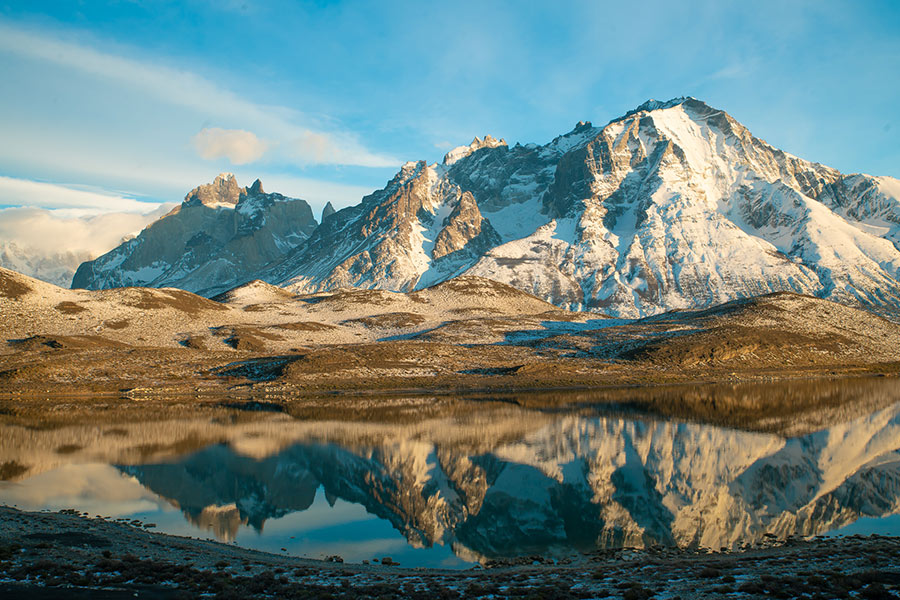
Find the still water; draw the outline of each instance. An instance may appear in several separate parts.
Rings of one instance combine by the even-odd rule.
[[[601,548],[661,545],[734,549],[764,539],[765,534],[807,536],[837,532],[900,535],[900,387],[894,380],[868,380],[848,388],[748,386],[703,390],[704,406],[736,406],[747,398],[779,394],[779,404],[804,406],[803,410],[772,411],[755,421],[745,416],[714,425],[693,409],[687,417],[646,412],[646,397],[635,403],[531,402],[515,397],[454,403],[450,409],[422,414],[351,420],[316,416],[229,410],[199,419],[171,418],[137,422],[55,424],[51,427],[0,421],[0,503],[29,510],[74,509],[96,515],[154,523],[156,531],[214,539],[273,552],[318,558],[337,554],[350,563],[388,556],[405,566],[462,567],[487,560],[537,554],[557,558]],[[809,393],[821,394],[821,409],[809,409]]]

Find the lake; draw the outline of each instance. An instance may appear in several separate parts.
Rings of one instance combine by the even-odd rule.
[[[333,412],[325,402],[233,401],[198,415],[167,415],[141,419],[107,418],[41,421],[19,418],[9,409],[0,421],[0,503],[31,511],[70,509],[114,519],[138,520],[166,533],[214,539],[271,552],[316,558],[338,555],[348,563],[389,557],[400,565],[458,568],[493,560],[530,556],[558,559],[600,549],[657,545],[734,550],[773,538],[849,533],[900,535],[900,381],[874,378],[828,382],[695,386],[659,389],[429,399],[376,399],[386,410],[352,411],[352,399]]]

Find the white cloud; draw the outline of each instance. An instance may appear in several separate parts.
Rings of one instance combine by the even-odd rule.
[[[92,216],[72,216],[69,209],[52,210],[30,207],[9,208],[0,210],[0,266],[64,287],[68,287],[77,268],[83,261],[90,260],[112,249],[122,242],[123,238],[135,234],[169,210],[172,205],[163,205],[148,214],[128,213],[110,213]]]
[[[126,88],[167,107],[177,106],[212,124],[253,130],[287,150],[288,155],[307,164],[335,164],[374,167],[396,166],[400,162],[395,158],[366,149],[352,132],[323,128],[310,117],[298,111],[281,106],[262,105],[242,97],[197,74],[185,70],[99,51],[85,45],[60,40],[58,35],[50,35],[22,30],[0,22],[0,52],[63,67],[71,73],[81,73]],[[293,148],[295,140],[318,140],[313,152],[295,152]]]
[[[69,217],[87,217],[108,213],[131,213],[146,214],[160,206],[172,205],[140,201],[125,195],[93,190],[79,189],[67,186],[0,176],[0,205],[51,209],[56,218]],[[375,188],[301,177],[243,167],[234,171],[240,185],[248,185],[257,178],[261,179],[265,190],[307,200],[317,215],[327,202],[331,202],[336,209],[356,204],[365,196],[371,193]],[[182,189],[174,199],[180,200],[182,195],[198,185],[212,181],[216,175],[216,171],[198,172],[192,175],[183,174],[178,181]],[[144,174],[149,179],[163,179],[169,177],[165,171],[150,171]]]
[[[149,203],[118,195],[68,187],[60,185],[15,178],[0,176],[0,205],[6,205],[24,207],[40,207],[52,209],[66,209],[69,214],[95,214],[113,212],[123,212],[144,213],[152,211],[158,207],[160,203]]]
[[[752,61],[747,60],[739,62],[733,62],[726,65],[717,70],[706,78],[711,81],[727,79],[744,79],[750,77],[753,70]]]
[[[158,509],[161,503],[158,497],[132,478],[125,477],[114,466],[105,464],[66,464],[54,469],[29,477],[14,485],[0,488],[0,501],[8,505],[15,505],[22,509],[39,510],[49,508],[77,507],[92,514],[113,516],[128,515]]]
[[[101,215],[77,217],[39,208],[26,207],[0,209],[0,240],[14,244],[21,249],[33,251],[37,255],[49,255],[66,253],[87,254],[95,257],[110,250],[119,244],[125,236],[137,233],[160,216],[160,208],[146,214],[132,213],[109,213]],[[168,204],[162,210],[169,209]]]
[[[69,285],[79,264],[105,253],[120,244],[124,237],[137,234],[142,229],[170,210],[175,205],[143,202],[120,195],[0,176],[0,205],[14,205],[0,211],[0,266],[65,287]]]
[[[251,132],[243,130],[227,130],[219,128],[204,128],[192,138],[192,142],[199,155],[204,159],[211,160],[222,158],[227,158],[232,164],[241,165],[257,161],[267,151],[267,144],[259,139],[256,135]]]

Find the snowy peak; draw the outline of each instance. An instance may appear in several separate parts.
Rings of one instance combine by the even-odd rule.
[[[350,286],[408,292],[466,274],[497,280],[565,308],[596,311],[632,318],[781,291],[800,293],[900,315],[900,182],[893,178],[852,175],[786,153],[758,138],[729,114],[690,96],[664,101],[650,100],[600,128],[581,120],[573,130],[544,144],[509,145],[488,135],[449,152],[441,165],[408,161],[384,187],[364,197],[360,203],[327,216],[314,232],[312,216],[280,222],[276,258],[239,282],[228,276],[231,285],[258,278],[303,294]],[[225,174],[191,192],[189,199],[201,208],[236,208],[240,222],[203,231],[216,240],[212,231],[237,231],[243,240],[268,223],[266,213],[289,199],[264,192],[257,182],[242,192],[233,177]],[[212,282],[226,273],[208,266],[207,288],[222,291],[232,286]],[[126,267],[110,260],[108,282],[131,281],[114,275]],[[192,251],[193,270],[206,253]],[[191,241],[191,248],[205,247],[204,236]],[[153,264],[149,251],[142,264]]]
[[[834,169],[790,155],[757,138],[729,114],[692,97],[683,97],[665,101],[650,100],[600,129],[585,121],[545,145],[509,146],[489,136],[449,152],[440,167],[408,162],[385,188],[363,200],[364,210],[343,213],[331,230],[345,232],[350,223],[361,235],[353,253],[321,249],[330,260],[307,262],[301,257],[272,281],[306,293],[341,285],[398,289],[429,285],[466,273],[502,281],[566,308],[604,311],[622,317],[638,317],[674,309],[704,306],[777,291],[791,291],[889,311],[900,308],[900,250],[900,198],[890,178],[846,177]],[[403,217],[404,227],[387,226],[387,214]],[[316,244],[330,245],[323,232]]]
[[[705,103],[689,96],[683,96],[671,99],[667,101],[661,101],[654,99],[649,99],[634,109],[625,113],[624,118],[640,113],[666,109],[681,105],[690,102],[700,105],[707,106]]]
[[[476,136],[468,146],[460,146],[453,149],[444,156],[443,165],[450,166],[462,159],[483,148],[494,148],[502,146],[507,146],[506,141],[502,139],[498,140],[488,134],[482,139]]]
[[[91,254],[87,251],[70,251],[51,253],[42,252],[33,248],[23,248],[14,242],[0,241],[0,267],[26,274],[61,287],[68,287],[77,268],[82,262],[91,259]]]

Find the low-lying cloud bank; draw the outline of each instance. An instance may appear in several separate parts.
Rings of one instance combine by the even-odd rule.
[[[64,287],[69,287],[75,271],[81,262],[92,259],[114,248],[126,237],[137,234],[146,226],[170,210],[173,205],[167,204],[160,206],[150,205],[154,210],[145,214],[136,213],[114,212],[93,216],[70,216],[58,211],[32,207],[14,207],[0,210],[0,266]]]

